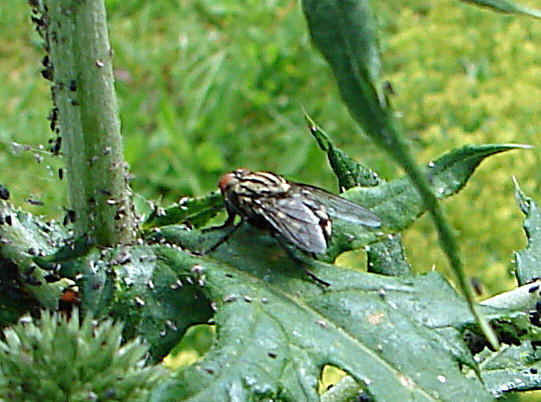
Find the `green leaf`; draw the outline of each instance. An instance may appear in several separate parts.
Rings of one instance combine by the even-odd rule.
[[[473,293],[465,276],[458,246],[452,231],[445,218],[445,214],[422,171],[417,164],[402,134],[396,119],[384,96],[379,78],[379,56],[376,37],[376,23],[368,0],[303,0],[303,7],[313,41],[330,64],[337,82],[342,97],[351,114],[367,134],[383,149],[398,162],[408,175],[420,195],[420,198],[431,215],[438,232],[441,246],[447,256],[457,278],[458,285],[466,297],[471,308],[494,347],[498,346],[495,336],[483,317],[475,310]]]
[[[317,141],[321,149],[327,153],[329,162],[339,182],[339,187],[341,191],[357,186],[370,187],[376,186],[384,182],[377,174],[377,173],[357,162],[340,149],[335,147],[328,134],[323,131],[305,112],[305,118],[309,126],[310,131]],[[400,233],[377,242],[366,248],[368,262],[367,267],[369,272],[391,275],[402,275],[411,273],[411,267],[407,261],[402,243],[402,237]]]
[[[123,334],[126,339],[141,335],[149,346],[150,353],[153,360],[158,360],[167,354],[179,341],[187,328],[197,323],[206,322],[213,314],[208,300],[202,295],[199,284],[191,280],[193,275],[178,275],[163,260],[159,259],[152,247],[144,245],[103,250],[100,254],[96,252],[69,264],[72,273],[78,272],[77,282],[82,294],[81,306],[98,316],[110,315],[125,322]]]
[[[343,251],[364,246],[381,238],[384,233],[396,233],[407,227],[425,211],[425,206],[418,193],[407,176],[372,188],[354,188],[345,192],[341,196],[366,207],[379,216],[383,223],[382,231],[374,231],[362,226],[358,226],[342,221],[337,220],[333,228],[333,237],[327,253],[329,257],[333,258]],[[480,163],[487,157],[501,152],[524,147],[520,145],[489,145],[468,146],[452,151],[429,163],[424,172],[435,194],[441,199],[445,198],[459,191],[464,185]]]
[[[380,240],[388,235],[400,232],[412,223],[425,211],[425,207],[416,190],[407,176],[375,187],[365,188],[357,187],[344,192],[341,196],[368,208],[378,215],[384,224],[381,230],[377,230],[336,219],[333,222],[333,235],[326,255],[320,257],[331,260],[344,251],[362,247]],[[445,198],[459,191],[465,184],[482,160],[491,155],[506,151],[524,147],[520,145],[490,145],[466,146],[460,149],[447,153],[428,165],[424,172],[439,198]],[[193,250],[205,250],[204,243],[194,245]],[[220,233],[227,233],[227,229]]]
[[[150,357],[155,361],[164,357],[180,340],[186,329],[192,325],[206,321],[212,317],[212,311],[209,302],[201,293],[200,286],[185,275],[179,276],[163,261],[159,260],[152,247],[145,245],[137,245],[103,249],[92,248],[85,256],[73,255],[72,260],[64,258],[65,253],[59,252],[45,258],[48,264],[54,264],[58,274],[75,280],[81,295],[81,307],[86,311],[91,311],[96,316],[112,316],[124,322],[123,336],[127,338],[142,337],[149,346]],[[63,258],[56,260],[52,257],[59,255]]]
[[[220,192],[216,191],[202,197],[190,198],[186,197],[182,199],[176,204],[164,209],[157,206],[143,224],[143,229],[148,229],[161,226],[183,222],[189,223],[197,227],[202,226],[215,216],[217,212],[223,209],[223,202]]]
[[[526,217],[523,224],[528,242],[526,248],[515,253],[515,272],[519,285],[523,285],[541,277],[541,268],[540,264],[541,252],[541,214],[534,200],[524,195],[515,179],[515,197],[518,205]]]
[[[84,237],[73,239],[65,239],[62,246],[52,254],[50,254],[43,256],[37,256],[33,259],[39,266],[45,269],[54,269],[54,265],[57,263],[74,259],[88,254],[91,249],[95,244],[91,238]]]
[[[57,308],[59,299],[66,288],[74,283],[68,280],[52,277],[51,272],[38,266],[34,261],[37,256],[51,254],[57,250],[67,236],[65,230],[55,222],[45,223],[30,214],[15,208],[9,203],[1,201],[0,206],[0,254],[5,279],[0,281],[2,298],[12,300],[5,304],[10,307],[0,314],[0,324],[9,323],[31,306],[37,307],[36,299],[44,307],[52,309]],[[20,292],[21,288],[17,282],[20,281],[25,292]],[[31,298],[35,298],[34,302]]]
[[[479,357],[479,364],[483,381],[488,390],[496,397],[499,397],[506,392],[513,391],[518,391],[537,390],[541,388],[541,349],[533,347],[530,343],[524,343],[520,345],[506,345],[496,352],[492,352],[488,350],[483,351]]]
[[[323,289],[309,280],[271,240],[246,242],[245,238],[257,238],[258,232],[246,226],[244,236],[233,237],[226,247],[220,248],[210,257],[194,257],[171,247],[156,245],[156,252],[178,274],[205,277],[202,289],[217,307],[215,318],[217,329],[216,343],[203,359],[161,384],[154,393],[152,400],[216,400],[276,398],[291,400],[318,400],[317,384],[321,368],[329,363],[346,371],[376,400],[491,400],[479,381],[463,375],[459,367],[456,351],[431,331],[435,328],[452,328],[474,322],[466,304],[437,273],[407,278],[387,277],[340,268],[321,263],[314,267],[316,274],[332,284],[328,289]],[[201,238],[192,232],[177,233],[184,243],[198,242]],[[197,275],[192,271],[194,264],[200,267]],[[462,354],[469,353],[462,342]]]
[[[349,110],[367,133],[380,144],[395,140],[388,138],[384,130],[393,125],[393,118],[387,107],[382,86],[379,80],[381,65],[377,43],[377,23],[367,0],[303,0],[303,10],[307,20],[312,40],[332,67],[340,92]]]
[[[499,12],[517,14],[522,14],[537,18],[541,18],[541,10],[536,9],[519,4],[509,0],[462,0],[462,1],[489,8]]]
[[[403,275],[410,274],[412,271],[411,267],[407,260],[402,243],[402,237],[400,233],[366,247],[367,259],[367,268],[369,272],[387,275]]]
[[[327,289],[317,285],[283,251],[274,240],[258,229],[245,225],[226,243],[207,257],[195,257],[182,249],[206,248],[217,241],[224,231],[201,232],[171,225],[155,231],[153,240],[159,243],[99,251],[94,248],[88,256],[67,265],[78,273],[84,308],[102,310],[126,321],[124,336],[138,335],[150,343],[153,358],[157,359],[171,350],[187,327],[195,323],[208,322],[212,315],[210,306],[217,310],[214,318],[217,328],[216,343],[201,361],[179,372],[158,386],[153,395],[154,400],[174,400],[191,398],[198,400],[226,400],[236,397],[243,399],[270,397],[292,400],[316,399],[319,373],[324,365],[331,364],[346,371],[371,395],[380,400],[386,396],[402,400],[412,397],[425,400],[460,400],[468,396],[480,400],[490,400],[478,379],[466,377],[460,369],[461,364],[475,368],[476,364],[461,337],[464,328],[475,330],[475,321],[466,304],[438,273],[433,272],[422,276],[389,277],[359,272],[314,261],[311,268],[317,276],[332,284]],[[541,335],[530,327],[526,313],[484,307],[485,313],[507,337],[515,342],[523,337],[538,341]]]
[[[304,115],[311,133],[316,140],[321,150],[327,153],[328,160],[331,167],[339,182],[339,188],[341,192],[350,188],[358,186],[371,187],[381,184],[384,180],[380,178],[376,172],[366,167],[348,156],[345,152],[340,149],[335,147],[328,134],[319,126],[315,122],[305,111]]]

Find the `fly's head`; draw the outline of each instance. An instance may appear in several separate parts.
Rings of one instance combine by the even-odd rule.
[[[222,194],[222,196],[226,197],[227,193],[235,189],[238,185],[243,176],[249,173],[250,171],[246,169],[236,169],[235,171],[224,174],[220,179],[218,185]]]

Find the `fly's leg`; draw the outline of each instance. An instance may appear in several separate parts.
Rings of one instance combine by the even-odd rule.
[[[291,259],[295,262],[300,265],[301,268],[304,272],[307,275],[317,283],[325,287],[329,287],[331,284],[319,278],[312,272],[307,268],[308,263],[294,253],[279,235],[276,235],[271,231],[273,237],[277,240],[280,245],[286,252]]]
[[[202,251],[197,252],[198,255],[205,255],[210,253],[214,251],[221,245],[227,241],[238,229],[242,224],[245,221],[241,220],[238,224],[234,225],[232,229],[218,240],[214,245],[207,249]],[[229,226],[232,224],[228,223],[229,219],[229,217],[225,224],[217,227],[207,229],[210,230],[218,229]],[[234,220],[234,215],[233,218]]]

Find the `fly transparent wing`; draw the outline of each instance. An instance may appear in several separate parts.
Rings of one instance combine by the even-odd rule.
[[[308,252],[323,253],[327,250],[327,238],[325,230],[326,225],[330,225],[330,221],[323,218],[317,215],[314,210],[304,203],[301,197],[295,198],[270,198],[258,200],[258,207],[256,211],[260,215],[285,239],[300,249]]]
[[[298,184],[298,186],[302,188],[302,192],[305,196],[310,197],[325,206],[327,212],[330,216],[344,220],[353,223],[376,228],[381,226],[381,221],[378,216],[367,209],[357,204],[319,188],[303,184]]]

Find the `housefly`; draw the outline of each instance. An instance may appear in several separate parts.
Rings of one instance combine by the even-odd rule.
[[[219,185],[228,215],[224,227],[233,225],[236,215],[240,216],[241,220],[234,228],[208,251],[212,251],[228,239],[244,221],[256,227],[267,230],[280,241],[284,240],[304,252],[313,254],[326,252],[332,232],[332,217],[373,228],[381,227],[381,221],[375,214],[365,208],[317,187],[293,182],[273,173],[264,171],[252,171],[245,169],[238,169],[222,176]],[[308,271],[310,276],[322,284],[329,285]]]

